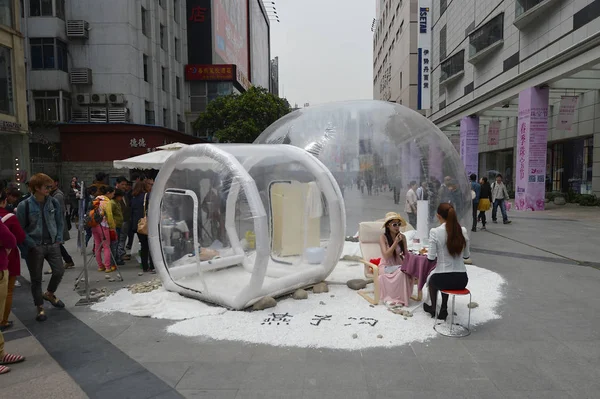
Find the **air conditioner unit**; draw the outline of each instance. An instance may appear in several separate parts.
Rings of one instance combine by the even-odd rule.
[[[88,93],[78,93],[80,94],[76,94],[75,98],[77,103],[82,105],[91,103],[90,102],[90,94]]]
[[[74,123],[85,123],[89,122],[89,111],[88,107],[84,107],[86,108],[76,109],[78,108],[73,108],[71,112],[71,122]]]
[[[113,108],[108,108],[108,122],[115,123],[122,123],[127,122],[129,121],[128,110],[126,107],[111,107]]]
[[[103,107],[89,107],[89,121],[93,123],[106,123],[107,121],[107,108]]]
[[[92,70],[88,68],[71,68],[70,75],[70,83],[73,85],[92,85]]]
[[[89,35],[89,22],[82,20],[68,20],[66,24],[66,33],[67,37],[72,38],[79,38],[88,39]]]
[[[90,103],[93,104],[106,104],[107,100],[107,98],[106,94],[97,94],[95,93],[90,95]]]
[[[110,93],[109,95],[108,93],[108,102],[112,104],[121,104],[125,103],[125,99],[123,94]]]

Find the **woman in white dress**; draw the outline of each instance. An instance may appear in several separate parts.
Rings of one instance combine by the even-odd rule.
[[[430,314],[432,318],[435,317],[436,303],[439,290],[458,290],[463,289],[467,286],[468,280],[464,259],[468,259],[470,255],[468,234],[466,229],[459,224],[456,212],[453,206],[447,203],[441,203],[437,210],[437,217],[442,225],[431,229],[429,239],[430,246],[427,258],[432,261],[437,259],[437,264],[429,279],[429,290],[431,305],[423,304],[424,310]],[[448,295],[442,293],[442,302],[438,318],[445,320],[448,314],[447,307]]]

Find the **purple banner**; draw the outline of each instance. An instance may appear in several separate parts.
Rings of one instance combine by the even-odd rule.
[[[547,146],[549,88],[529,88],[519,93],[519,107],[516,166],[517,170],[516,181],[515,206],[517,210],[544,210]]]
[[[479,136],[479,117],[465,117],[461,119],[460,126],[460,154],[467,176],[478,173]]]
[[[499,143],[499,138],[501,122],[499,121],[491,121],[488,130],[488,145],[498,145]]]

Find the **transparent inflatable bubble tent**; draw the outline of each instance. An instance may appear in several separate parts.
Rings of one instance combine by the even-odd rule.
[[[288,145],[221,145],[200,144],[184,147],[169,157],[161,169],[155,181],[149,206],[149,238],[152,258],[166,289],[234,309],[243,309],[266,295],[276,296],[325,279],[338,262],[344,243],[345,217],[342,195],[332,175],[321,162],[304,150]]]
[[[152,259],[166,289],[234,309],[243,309],[265,296],[278,296],[325,279],[337,264],[343,249],[345,236],[356,234],[359,222],[380,220],[389,210],[404,214],[405,195],[410,181],[424,182],[428,194],[428,226],[438,225],[434,214],[440,201],[453,202],[462,223],[468,226],[471,221],[470,188],[459,155],[443,133],[420,114],[397,104],[375,101],[352,101],[304,108],[287,115],[273,124],[252,144],[200,144],[183,147],[166,160],[155,181],[149,205],[149,236]]]

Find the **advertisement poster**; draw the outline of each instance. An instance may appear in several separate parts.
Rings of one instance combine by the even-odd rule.
[[[479,142],[479,117],[466,117],[461,119],[460,126],[460,155],[464,165],[467,176],[471,174],[478,174]]]
[[[431,101],[430,95],[431,67],[431,27],[432,19],[431,10],[432,0],[418,0],[419,19],[417,43],[418,50],[418,89],[417,93],[418,109],[423,110],[430,109]]]
[[[519,94],[519,107],[516,168],[517,168],[516,181],[515,206],[517,210],[544,210],[545,204],[545,186],[547,154],[548,110],[549,88],[529,88]]]
[[[246,1],[213,0],[214,14],[214,47],[215,51],[222,59],[225,63],[237,65],[237,70],[247,77],[248,75],[248,36],[247,32],[248,26],[248,11]]]
[[[501,121],[491,121],[488,130],[488,145],[498,145],[499,143]]]
[[[571,131],[575,111],[577,107],[578,101],[578,96],[561,96],[558,120],[558,124],[557,128],[560,130],[564,130]]]

